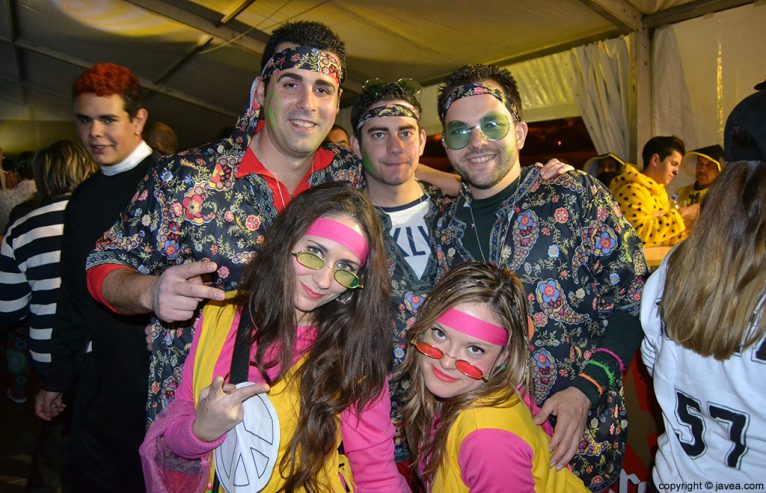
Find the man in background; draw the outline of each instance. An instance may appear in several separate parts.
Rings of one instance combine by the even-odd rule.
[[[155,121],[148,125],[143,134],[143,138],[150,147],[162,156],[175,154],[178,150],[178,139],[173,129],[165,123]]]
[[[755,160],[766,161],[766,120],[764,116],[766,112],[766,80],[754,86],[758,92],[752,94],[741,101],[731,112],[726,122],[724,134],[725,138],[724,147],[726,161],[745,160]]]
[[[637,231],[645,247],[658,246],[671,246],[685,239],[699,213],[699,204],[676,208],[670,204],[665,187],[677,176],[685,151],[684,141],[675,136],[657,136],[650,139],[645,145],[642,151],[644,167],[642,171],[631,165],[626,165],[622,173],[612,180],[610,187],[622,210],[625,217]]]
[[[141,492],[145,489],[138,449],[144,437],[146,389],[148,362],[144,332],[150,317],[119,315],[105,309],[88,295],[85,261],[97,240],[116,220],[134,195],[137,186],[158,158],[140,136],[149,114],[144,107],[139,79],[126,67],[102,62],[93,66],[78,77],[73,86],[74,114],[79,137],[93,160],[99,167],[99,171],[79,186],[72,196],[65,212],[63,245],[61,257],[62,278],[52,336],[52,362],[45,384],[37,399],[35,412],[43,419],[53,419],[67,404],[72,411],[69,447],[64,469],[75,491]],[[62,396],[67,391],[66,404]]]
[[[342,126],[335,124],[331,129],[326,138],[326,142],[332,143],[336,145],[345,149],[350,150],[351,148],[348,134]]]
[[[696,163],[695,168],[695,183],[679,188],[677,192],[677,202],[683,206],[697,204],[701,203],[708,190],[722,170],[723,158],[723,148],[718,144],[697,149],[690,151],[686,154],[685,159],[695,159]]]
[[[4,159],[2,163],[5,180],[5,189],[0,190],[0,236],[4,235],[7,226],[11,211],[18,205],[32,198],[36,191],[35,183],[33,179],[32,164],[32,160],[34,153],[30,151],[24,151],[15,161]]]

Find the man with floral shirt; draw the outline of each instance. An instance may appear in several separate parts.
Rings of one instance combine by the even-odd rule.
[[[338,36],[323,24],[312,22],[287,23],[274,31],[264,51],[261,74],[255,79],[249,103],[230,137],[165,158],[142,181],[129,208],[100,241],[87,261],[89,290],[95,298],[121,314],[154,313],[152,358],[149,378],[148,415],[149,421],[173,399],[192,339],[193,319],[201,299],[223,299],[225,291],[236,290],[242,269],[263,241],[264,231],[293,196],[316,184],[340,180],[357,186],[361,180],[360,168],[352,153],[335,147],[319,147],[335,121],[345,70],[345,46]]]
[[[523,146],[528,127],[521,119],[521,101],[515,81],[508,71],[490,65],[463,66],[450,76],[440,90],[438,101],[444,144],[451,163],[463,178],[460,195],[436,226],[440,234],[439,261],[452,264],[469,259],[483,260],[511,269],[519,275],[528,293],[528,310],[536,329],[531,339],[534,393],[541,410],[535,419],[538,423],[554,418],[552,465],[562,467],[570,462],[575,472],[592,491],[603,491],[618,478],[625,446],[627,421],[622,394],[622,374],[642,338],[637,316],[646,267],[639,237],[623,217],[609,192],[596,180],[582,173],[568,173],[550,181],[541,180],[538,168],[520,169],[518,152]]]
[[[419,101],[419,83],[405,79],[395,82],[367,83],[352,109],[351,118],[354,134],[351,141],[352,148],[363,162],[366,194],[377,208],[387,234],[384,240],[388,252],[393,314],[393,372],[403,363],[408,344],[406,333],[413,322],[417,310],[433,287],[438,271],[432,243],[433,235],[432,226],[437,204],[441,203],[442,193],[436,187],[416,180],[415,173],[426,144],[425,130],[420,126],[421,107]],[[412,479],[411,469],[406,466],[412,458],[401,427],[401,409],[410,384],[406,379],[393,377],[390,383],[392,410],[392,420],[396,428],[395,445],[395,459],[405,477]]]

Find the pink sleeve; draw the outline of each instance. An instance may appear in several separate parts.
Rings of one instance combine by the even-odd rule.
[[[200,315],[195,326],[195,330],[192,345],[190,351],[186,357],[182,371],[182,378],[178,389],[175,396],[175,401],[184,400],[194,402],[192,385],[193,387],[193,369],[197,351],[203,319],[203,315]]]
[[[391,404],[388,384],[386,383],[379,397],[372,402],[358,415],[351,407],[341,413],[341,433],[345,452],[349,460],[355,482],[361,493],[388,492],[410,492],[409,486],[398,471],[394,459],[394,429],[390,419]]]
[[[195,332],[191,348],[183,366],[181,383],[175,397],[175,401],[182,404],[174,408],[179,415],[164,431],[164,438],[168,448],[177,455],[187,458],[198,458],[203,456],[223,442],[227,434],[225,434],[215,441],[207,442],[200,439],[193,433],[193,424],[196,417],[196,410],[193,392],[193,370],[200,338],[203,321],[203,316],[200,316],[195,327]],[[230,368],[236,329],[229,333],[214,371],[214,375],[224,375],[229,372],[224,370],[228,360],[228,367]],[[233,327],[237,327],[239,316],[235,316]]]
[[[194,458],[184,458],[175,453],[165,439],[167,428],[174,426],[177,420],[184,420],[188,414],[194,415],[195,410],[191,402],[185,401],[179,402],[175,401],[155,419],[149,428],[139,450],[147,493],[170,493],[182,491],[203,491],[210,475],[210,454]]]
[[[504,430],[492,429],[482,429],[473,432],[464,439],[460,446],[458,460],[463,481],[469,488],[470,492],[502,493],[508,491],[508,485],[513,485],[513,491],[521,493],[528,492],[535,493],[535,483],[532,473],[534,455],[530,446],[523,440],[513,433]]]

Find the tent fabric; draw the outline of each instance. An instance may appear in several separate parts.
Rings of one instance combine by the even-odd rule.
[[[671,27],[657,29],[653,42],[652,65],[652,136],[661,135],[676,135],[684,139],[687,130],[694,132],[695,121],[692,116],[693,112],[687,82],[681,69],[682,63],[675,30]],[[639,156],[645,142],[638,143]]]
[[[691,148],[723,142],[723,127],[727,115],[740,100],[754,91],[753,85],[766,78],[766,68],[761,51],[766,44],[766,5],[751,4],[656,29],[652,39],[651,68],[652,99],[651,104],[651,135],[678,135]],[[598,153],[613,152],[632,162],[640,163],[640,151],[645,142],[637,142],[637,156],[629,153],[630,130],[629,121],[630,90],[635,78],[631,71],[631,39],[634,34],[574,48],[570,50],[506,66],[514,75],[521,91],[524,120],[529,122],[582,115]],[[422,123],[428,134],[440,133],[442,128],[435,110],[438,83],[424,88],[422,100],[423,110]],[[345,109],[339,120],[343,122],[350,110]]]
[[[682,76],[686,82],[690,104],[687,124],[679,128],[655,127],[655,131],[674,130],[686,143],[686,147],[692,149],[713,144],[723,144],[723,132],[726,118],[734,107],[747,96],[755,92],[754,85],[766,79],[766,56],[763,52],[766,42],[766,4],[759,2],[667,26],[675,32],[680,71],[676,67],[676,74]],[[662,49],[662,43],[656,43],[658,60],[653,65],[671,64],[665,57],[673,56]],[[656,81],[655,92],[664,91],[668,81]]]
[[[574,48],[571,52],[574,69],[571,74],[576,88],[575,97],[583,119],[590,135],[599,154],[612,152],[620,156],[629,155],[630,133],[630,122],[629,118],[631,70],[630,41],[629,37],[621,37]]]

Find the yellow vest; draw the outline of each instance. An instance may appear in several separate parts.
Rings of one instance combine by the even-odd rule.
[[[229,333],[238,329],[234,323],[239,321],[239,306],[226,301],[210,301],[203,310],[203,322],[194,362],[192,385],[196,405],[200,391],[212,384],[214,368]],[[268,396],[278,415],[281,437],[276,465],[270,480],[261,492],[276,492],[284,487],[287,471],[280,472],[280,462],[287,452],[287,447],[295,433],[297,422],[300,412],[300,381],[295,375],[305,360],[304,356],[289,370],[286,375],[271,387]],[[356,491],[349,465],[345,456],[336,451],[341,442],[340,421],[336,416],[336,450],[327,460],[318,481],[325,487],[323,491],[334,492]],[[231,298],[235,293],[228,293],[227,299]],[[211,484],[214,469],[211,467]],[[225,493],[224,489],[220,488],[218,493]],[[300,463],[296,463],[296,467],[300,467]]]
[[[430,489],[433,493],[461,493],[470,491],[462,479],[458,456],[462,442],[471,433],[480,429],[494,429],[508,431],[519,437],[531,447],[534,455],[532,469],[536,493],[590,493],[582,481],[566,468],[559,470],[550,467],[549,439],[541,427],[534,422],[531,412],[518,396],[514,396],[511,400],[499,405],[472,408],[463,410],[458,416],[448,434],[445,452]],[[494,452],[487,451],[488,456]]]
[[[682,206],[686,206],[696,204],[702,202],[709,188],[709,187],[704,188],[700,190],[695,190],[694,184],[690,184],[690,185],[679,188],[677,192],[678,198],[678,203]]]

